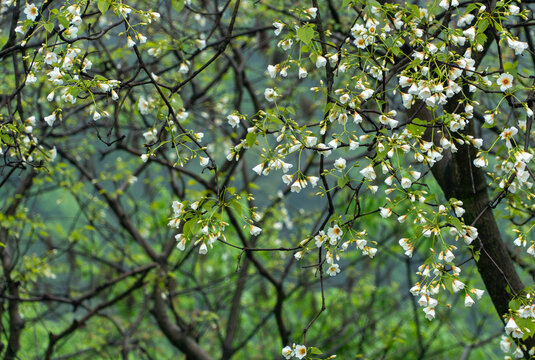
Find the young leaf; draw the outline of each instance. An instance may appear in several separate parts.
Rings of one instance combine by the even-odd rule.
[[[99,0],[98,3],[98,8],[103,15],[106,13],[109,8],[111,4],[111,1],[109,0]]]
[[[301,41],[307,45],[309,45],[314,36],[314,30],[310,27],[302,27],[298,29],[297,30],[297,36]]]

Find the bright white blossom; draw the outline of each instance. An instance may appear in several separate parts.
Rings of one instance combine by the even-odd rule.
[[[297,357],[299,359],[303,359],[307,354],[307,350],[305,346],[303,345],[296,345],[295,348],[294,353],[296,358]]]
[[[295,354],[290,346],[287,346],[282,349],[282,355],[283,355],[285,359],[289,359]]]
[[[38,8],[32,3],[30,4],[26,4],[24,11],[25,14],[28,20],[34,21],[37,17],[39,14]]]
[[[345,169],[346,165],[346,160],[343,158],[338,158],[334,163],[334,168],[341,172]]]
[[[513,86],[513,76],[507,73],[502,73],[498,78],[496,82],[500,87],[500,91],[505,92],[505,91]]]
[[[341,271],[339,266],[340,265],[332,263],[334,264],[330,264],[330,265],[327,269],[327,274],[331,276],[336,276]]]
[[[276,98],[277,94],[274,89],[270,88],[266,88],[264,92],[265,99],[271,102]]]
[[[235,128],[239,127],[240,123],[240,119],[238,115],[232,114],[227,116],[228,124]]]

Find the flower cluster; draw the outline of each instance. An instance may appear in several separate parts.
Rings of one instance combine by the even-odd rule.
[[[307,348],[303,345],[299,345],[293,344],[292,347],[288,346],[287,346],[282,349],[282,354],[285,359],[290,359],[294,357],[298,359],[303,359],[307,354]]]

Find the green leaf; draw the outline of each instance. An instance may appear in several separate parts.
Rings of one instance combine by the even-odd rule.
[[[111,0],[98,0],[98,8],[103,15],[107,12],[111,4]]]
[[[345,178],[346,177],[342,177],[337,180],[337,185],[341,188],[342,188],[346,185],[347,181]]]
[[[352,0],[343,0],[342,8],[343,6],[344,8],[347,7],[351,2],[352,4]]]
[[[315,347],[310,347],[309,349],[309,353],[312,355],[316,355],[323,354],[323,353],[324,352],[319,349]]]
[[[188,237],[188,236],[191,231],[194,224],[196,223],[197,219],[198,218],[194,217],[193,218],[189,220],[184,224],[182,232],[183,232],[184,236]]]
[[[54,27],[54,23],[50,22],[48,22],[44,24],[44,28],[46,29],[48,33],[51,33],[53,31]]]
[[[477,3],[473,3],[471,4],[466,8],[465,12],[466,14],[471,12],[476,9],[480,7],[481,4]]]
[[[68,28],[70,25],[70,23],[64,15],[58,15],[58,20],[60,23],[64,28]]]
[[[324,109],[324,115],[328,114],[331,108],[333,107],[334,103],[330,102],[328,103],[327,103]]]
[[[184,0],[172,0],[172,5],[174,10],[178,13],[180,13],[183,8],[184,8],[185,2]]]
[[[488,28],[489,24],[489,20],[488,19],[484,19],[480,21],[478,25],[478,32],[482,33]]]
[[[290,106],[289,105],[286,109],[286,111],[290,114],[295,116],[296,114],[296,112],[294,108]]]
[[[254,133],[248,133],[246,137],[246,141],[248,146],[251,148],[253,147],[256,141],[257,135]]]
[[[314,30],[310,27],[306,26],[308,27],[302,27],[298,29],[297,30],[297,36],[301,41],[307,45],[309,45],[314,36]]]
[[[412,119],[412,123],[407,125],[407,129],[415,136],[419,137],[419,136],[423,135],[426,130],[426,127],[415,125],[418,124],[425,125],[428,123],[427,122],[418,118]]]
[[[535,330],[535,323],[530,319],[519,318],[515,318],[515,320],[517,324],[521,329],[524,333],[523,338],[522,336],[523,341],[529,337],[531,337]],[[529,332],[524,330],[526,329],[525,328],[529,329]]]

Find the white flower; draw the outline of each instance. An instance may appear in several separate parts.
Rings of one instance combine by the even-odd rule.
[[[486,166],[487,164],[486,159],[484,157],[480,157],[475,159],[474,158],[473,164],[477,167],[482,168]]]
[[[264,168],[264,163],[261,163],[257,165],[252,169],[257,175],[261,175]]]
[[[274,89],[270,88],[266,88],[264,92],[265,99],[271,102],[273,102],[277,94]]]
[[[333,227],[329,228],[327,232],[327,236],[332,239],[337,240],[342,237],[343,233],[343,231],[338,227],[340,226],[336,225]]]
[[[76,26],[80,26],[78,25],[82,24],[82,19],[80,15],[75,15],[70,22],[72,24]]]
[[[240,126],[240,119],[238,115],[237,115],[232,114],[227,116],[228,124],[232,126],[233,128],[237,127],[236,128]]]
[[[500,133],[500,137],[501,139],[506,141],[506,145],[508,149],[512,148],[511,139],[512,137],[518,133],[518,129],[515,127],[509,127],[511,128],[506,128]]]
[[[38,8],[32,3],[33,4],[26,4],[26,6],[24,10],[24,12],[28,20],[34,21],[37,17],[39,14]]]
[[[36,82],[37,80],[37,78],[33,72],[29,72],[26,77],[26,84],[32,84]]]
[[[317,141],[317,137],[313,136],[307,136],[304,138],[305,142],[305,146],[310,147],[312,147],[316,145]]]
[[[298,75],[299,79],[306,78],[308,74],[308,73],[305,68],[300,67],[299,69],[299,73]]]
[[[199,248],[199,254],[204,255],[208,252],[208,250],[207,246],[203,241],[201,245]]]
[[[125,18],[130,12],[131,14],[132,9],[126,6],[120,6],[118,9],[118,10]]]
[[[463,31],[464,36],[470,40],[470,41],[474,41],[475,37],[475,27],[473,26]]]
[[[200,166],[205,167],[207,164],[208,166],[209,159],[210,158],[199,156]]]
[[[316,18],[317,12],[317,8],[315,7],[311,7],[311,8],[304,10],[304,11],[314,19]]]
[[[147,154],[142,154],[141,157],[142,161],[146,163],[148,161],[149,157],[149,155]]]
[[[315,245],[319,248],[320,248],[326,239],[327,237],[322,229],[314,238],[315,242]]]
[[[304,188],[306,186],[306,182],[302,181],[301,179],[297,179],[296,181],[291,184],[290,188],[291,192],[299,193],[303,187]]]
[[[518,55],[522,54],[522,52],[528,48],[528,44],[525,42],[523,42],[511,39],[512,38],[507,38],[507,42],[509,47],[514,50],[516,55]]]
[[[142,44],[146,43],[147,39],[148,38],[140,33],[139,32],[136,36],[140,43],[141,44]]]
[[[310,181],[311,185],[313,188],[316,187],[318,182],[320,178],[315,176],[309,176],[308,179]]]
[[[498,78],[496,82],[500,87],[500,91],[504,92],[505,91],[513,86],[513,76],[507,73],[502,73]]]
[[[470,307],[476,302],[467,294],[465,295],[465,299],[464,303],[465,307]]]
[[[524,354],[520,347],[521,346],[517,346],[517,347],[514,352],[513,354],[515,357],[516,358],[520,359],[524,357]]]
[[[54,113],[50,115],[45,117],[44,120],[48,125],[52,127],[56,119],[56,114]]]
[[[282,30],[285,25],[285,24],[277,22],[276,22],[272,24],[275,28],[275,30],[274,32],[276,36],[278,36]]]
[[[275,78],[277,74],[277,66],[272,65],[268,65],[267,70],[268,73],[271,78]]]
[[[346,94],[342,94],[339,99],[342,104],[346,104],[351,98],[349,94],[345,93]],[[347,115],[346,116],[347,118]]]
[[[366,178],[371,180],[375,180],[376,176],[376,174],[373,168],[372,164],[369,165],[361,170],[360,173],[361,174]]]
[[[259,227],[252,225],[250,225],[249,228],[250,234],[253,236],[258,236],[262,231],[263,230]]]
[[[452,287],[454,292],[457,292],[463,289],[464,289],[465,285],[464,283],[456,279],[454,279],[452,283]]]
[[[423,310],[425,314],[425,316],[430,322],[435,316],[435,312],[434,308],[428,307],[424,308]]]
[[[335,276],[340,272],[340,268],[338,264],[334,264],[334,263],[328,267],[327,271],[326,271],[328,275],[333,276]]]
[[[513,4],[510,4],[508,9],[509,9],[510,14],[513,15],[518,15],[520,10],[521,9],[517,6]]]
[[[468,13],[459,18],[457,25],[460,27],[464,27],[465,25],[469,25],[473,20],[476,17],[472,14]]]
[[[149,103],[142,95],[139,99],[138,104],[138,109],[141,114],[144,114],[142,115],[148,114],[149,107]]]
[[[294,352],[296,357],[299,359],[301,359],[305,357],[307,353],[306,347],[302,345],[296,345]]]
[[[196,41],[195,39],[195,44],[199,50],[203,50],[206,46],[206,40],[202,39],[197,39]]]
[[[402,177],[401,182],[401,184],[402,188],[406,189],[410,187],[411,187],[412,183],[410,179],[405,177]]]
[[[369,89],[365,88],[359,95],[360,98],[364,101],[368,100],[374,93],[374,91],[373,89]]]
[[[47,53],[45,56],[44,60],[46,64],[51,65],[57,62],[58,60],[57,55],[53,52],[47,52]]]
[[[448,249],[444,255],[443,257],[444,261],[448,262],[452,262],[455,257],[453,253]]]
[[[418,302],[419,306],[424,307],[426,307],[428,303],[428,297],[427,295],[423,295],[419,298]]]
[[[392,210],[390,208],[386,208],[380,207],[380,213],[381,217],[386,218],[390,217],[392,214]]]
[[[53,82],[54,84],[58,85],[62,85],[63,83],[63,75],[58,67],[56,67],[46,75],[50,76],[49,77],[49,80]]]
[[[476,289],[471,289],[470,292],[476,295],[477,299],[480,300],[484,293],[484,290]]]
[[[184,235],[185,234],[180,233],[180,234],[175,235],[175,240],[176,238],[177,243],[176,247],[181,251],[184,251],[185,249],[186,239]]]
[[[184,205],[180,202],[175,200],[175,201],[172,202],[172,206],[174,214],[174,217],[180,217],[182,214],[184,209]]]
[[[513,332],[520,330],[513,317],[510,317],[505,327],[506,334],[509,335]],[[514,338],[514,335],[513,336]]]
[[[77,36],[78,31],[78,27],[74,26],[69,26],[63,33],[64,36],[68,39],[75,39]]]
[[[282,349],[282,355],[283,355],[285,359],[289,359],[295,354],[290,346],[287,346]]]
[[[449,5],[449,0],[442,0],[439,4],[440,7],[446,10],[448,10],[450,3]]]
[[[343,158],[339,158],[334,162],[334,166],[337,170],[341,172],[345,169],[346,165],[346,160]]]
[[[315,64],[317,68],[320,68],[326,66],[327,61],[326,58],[320,55],[318,55]]]
[[[508,336],[502,335],[500,343],[500,347],[503,352],[508,353],[512,344],[512,342],[510,338]]]
[[[510,335],[514,338],[520,339],[525,335],[522,331],[518,326],[515,321],[511,316],[505,325],[505,334]]]
[[[183,62],[182,62],[179,67],[179,73],[183,74],[187,74],[189,72],[189,68],[187,64]]]
[[[280,41],[278,44],[279,47],[282,47],[283,50],[287,51],[291,48],[293,44],[293,40],[291,39],[285,39],[287,40]]]

